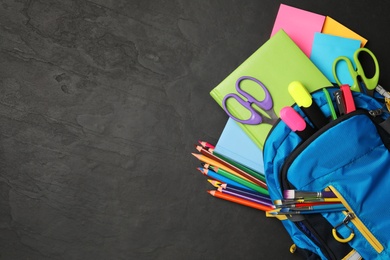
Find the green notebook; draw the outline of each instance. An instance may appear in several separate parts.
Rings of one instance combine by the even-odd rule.
[[[331,83],[299,48],[282,29],[275,34],[247,59],[216,87],[209,93],[221,107],[225,96],[231,93],[236,93],[246,101],[247,99],[239,94],[236,88],[236,84],[239,79],[244,76],[252,78],[240,81],[240,85],[241,89],[248,93],[259,101],[265,99],[266,95],[262,88],[255,80],[262,82],[268,90],[272,98],[273,104],[273,110],[278,118],[279,112],[284,106],[290,106],[295,103],[287,90],[289,84],[293,81],[299,81],[311,92],[327,86],[332,86]],[[259,109],[256,105],[252,104],[252,108],[258,111],[264,115],[262,123],[254,125],[239,123],[240,126],[256,144],[261,149],[263,149],[264,142],[275,120],[270,121],[263,110]],[[240,119],[250,119],[251,113],[232,97],[226,100],[226,106],[229,110],[231,114]]]

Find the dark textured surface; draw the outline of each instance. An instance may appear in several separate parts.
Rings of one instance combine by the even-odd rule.
[[[41,1],[5,0],[0,3],[0,259],[279,259],[298,258],[288,252],[291,241],[279,221],[265,218],[262,212],[212,198],[205,191],[211,187],[195,168],[200,164],[190,155],[194,150],[193,144],[199,139],[216,142],[227,118],[209,95],[209,91],[268,39],[280,2],[272,0],[254,1],[153,1],[149,0],[127,1]],[[304,9],[330,16],[369,39],[368,47],[377,55],[381,66],[381,84],[386,87],[390,84],[388,45],[389,4],[384,1],[321,1],[306,0],[282,2]]]

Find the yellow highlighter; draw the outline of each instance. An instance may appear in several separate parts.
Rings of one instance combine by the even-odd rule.
[[[296,103],[301,109],[302,111],[312,123],[316,129],[320,129],[328,123],[328,120],[323,113],[319,107],[312,98],[312,97],[308,91],[300,81],[294,81],[289,84],[288,89],[289,93]]]

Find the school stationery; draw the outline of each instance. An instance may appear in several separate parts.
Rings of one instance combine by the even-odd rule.
[[[285,31],[304,53],[309,57],[311,52],[312,44],[315,32],[321,32],[323,26],[325,21],[325,16],[301,9],[283,4],[281,4],[278,11],[271,34],[271,38],[275,34],[281,29]]]
[[[261,81],[253,77],[247,76],[242,76],[236,81],[235,86],[236,90],[238,94],[234,93],[230,93],[224,96],[222,103],[222,107],[228,115],[236,121],[243,124],[255,125],[263,123],[273,125],[276,121],[278,117],[273,109],[273,103],[272,98],[267,88]],[[259,100],[248,92],[243,90],[241,82],[245,80],[251,81],[257,84],[261,88],[264,93],[264,99]],[[229,99],[233,99],[250,112],[250,117],[247,119],[241,118],[241,115],[234,115],[231,111],[233,111],[232,106],[228,107],[227,103]],[[252,106],[253,103],[262,110],[266,115],[265,117],[261,112],[255,110]],[[258,90],[255,91],[258,92]]]
[[[282,109],[280,113],[281,120],[294,132],[303,140],[305,140],[309,138],[316,131],[311,126],[307,124],[305,120],[291,107],[286,106]]]
[[[334,95],[336,103],[339,113],[339,115],[344,115],[346,112],[346,110],[344,98],[341,90],[336,90],[334,93]]]
[[[214,153],[234,161],[254,171],[259,174],[264,175],[263,155],[261,150],[249,137],[233,119],[229,118],[222,132],[219,137],[218,141],[215,146]]]
[[[244,199],[231,195],[217,191],[213,190],[212,191],[208,191],[209,194],[215,197],[229,201],[234,202],[239,204],[257,209],[264,211],[268,211],[273,209],[273,207],[266,205],[262,205],[264,204],[257,203]]]
[[[329,108],[332,119],[334,120],[338,117],[337,116],[334,106],[333,102],[327,89],[325,88],[323,88],[323,92],[327,102],[328,108]],[[390,98],[390,95],[389,96]]]
[[[379,64],[374,54],[369,49],[365,48],[360,48],[354,52],[352,59],[344,56],[341,56],[335,59],[333,65],[333,74],[336,81],[338,85],[347,84],[351,86],[351,90],[354,91],[368,93],[373,90],[378,86],[379,76]],[[359,54],[363,52],[367,53],[371,58],[375,66],[375,73],[371,78],[367,78],[361,63],[359,59]],[[352,81],[342,77],[339,73],[338,67],[341,63],[345,63],[347,66],[348,75]],[[353,64],[354,61],[355,67]]]
[[[218,187],[216,188],[221,187],[219,186],[223,183],[221,182],[216,180],[210,179],[206,180],[212,185],[215,187]]]
[[[270,217],[277,217],[285,227],[295,244],[292,248],[298,248],[305,258],[318,259],[348,259],[352,256],[365,259],[388,259],[390,255],[390,233],[383,230],[390,230],[390,212],[384,209],[383,202],[390,200],[388,189],[390,182],[390,135],[382,125],[389,118],[389,114],[381,112],[384,104],[361,92],[351,91],[356,109],[338,117],[305,140],[298,139],[289,127],[283,123],[276,124],[266,140],[264,148],[264,163],[268,189],[270,196],[277,208],[266,213]],[[339,208],[333,208],[327,204],[321,204],[321,209],[303,210],[293,205],[303,202],[315,203],[317,199],[325,202],[338,201]],[[317,91],[311,95],[324,114],[330,117],[330,110],[323,91]],[[291,190],[302,192],[303,199],[290,197],[286,200],[285,191]],[[337,86],[326,89],[333,98],[336,91],[341,91]],[[324,198],[324,190],[333,192],[332,198]],[[313,191],[321,191],[321,197],[312,193]],[[292,109],[299,110],[298,105],[293,105]],[[346,85],[340,89],[350,90]]]
[[[328,121],[318,106],[313,100],[310,93],[307,90],[302,84],[302,82],[294,81],[289,84],[288,89],[289,93],[293,98],[296,103],[314,126],[318,129],[322,128],[322,127],[328,123]]]
[[[257,182],[258,180],[252,176],[251,176],[245,172],[244,172],[237,168],[233,165],[219,157],[216,156],[212,153],[205,149],[200,146],[196,146],[196,149],[203,155],[217,162],[226,167],[228,168],[231,173],[232,174],[249,181],[253,183]]]
[[[201,146],[202,144],[202,147],[214,149],[215,147],[214,145],[206,141],[198,140],[198,142]]]
[[[258,185],[264,188],[266,188],[265,180],[264,176],[258,175],[253,175],[241,169],[229,162],[220,157],[219,157],[208,151],[200,146],[198,146],[195,148],[203,154],[201,155],[203,155],[218,163],[224,167],[221,167],[221,168],[231,173],[232,174],[249,181]],[[216,165],[211,162],[208,164],[216,166],[214,167],[220,167],[219,165]],[[209,162],[204,162],[207,163]]]
[[[241,188],[241,189],[254,191],[253,190],[232,180],[221,175],[211,170],[200,167],[199,167],[196,169],[204,175],[215,180],[216,181],[223,183],[226,183],[234,185]]]
[[[288,190],[284,190],[283,195],[285,199],[289,199],[306,198],[334,198],[336,197],[334,193],[330,191],[320,191],[316,192],[310,191],[303,191],[291,189],[286,189]]]
[[[258,185],[264,188],[266,188],[266,186],[265,182],[261,179],[255,177],[246,172],[227,162],[207,151],[203,149],[201,149],[201,154],[192,154],[196,157],[201,161],[205,163],[222,169],[234,175],[238,176]]]
[[[355,111],[356,109],[354,101],[351,90],[349,86],[350,85],[343,84],[345,85],[341,85],[340,87],[343,97],[343,99],[345,107],[345,113],[349,113]]]
[[[340,56],[344,56],[352,60],[353,58],[354,52],[360,48],[361,42],[358,40],[337,36],[320,33],[314,33],[314,39],[310,59],[328,79],[333,83],[337,83],[333,75],[333,71],[332,69],[334,60]],[[347,69],[342,67],[345,64],[340,64],[340,68],[338,68],[338,72],[339,78],[344,79],[350,77]]]
[[[271,128],[272,116],[268,117],[264,114],[260,116],[244,107],[240,101],[232,98],[224,99],[226,95],[233,93],[237,95],[241,95],[237,90],[236,84],[238,80],[242,89],[261,102],[261,106],[266,105],[274,111],[278,114],[281,108],[292,105],[294,101],[288,93],[287,88],[290,82],[296,80],[307,86],[309,93],[332,84],[327,79],[291,39],[282,29],[266,42],[216,87],[209,93],[221,107],[225,106],[234,117],[245,121],[259,122],[267,117],[267,123],[254,124],[238,123],[246,133],[259,148],[262,149],[266,136]],[[255,104],[251,107],[257,111],[265,111],[260,107],[256,107]],[[241,96],[242,99],[247,99],[249,95],[245,96]],[[246,79],[240,80],[243,76],[250,77]],[[266,90],[261,86],[265,85]],[[265,93],[269,91],[269,96]],[[266,107],[265,112],[269,111]],[[271,99],[273,104],[271,108]],[[251,78],[259,80],[255,81]]]
[[[263,194],[267,195],[269,194],[266,188],[266,185],[265,187],[249,181],[239,176],[232,174],[225,170],[220,168],[209,165],[210,166],[205,166],[205,168],[209,168],[215,172],[226,178],[227,178],[248,188]]]
[[[273,207],[273,203],[262,199],[258,197],[253,196],[239,192],[231,191],[233,190],[224,189],[221,187],[220,186],[217,190],[222,193],[224,193],[241,198],[250,201],[264,205],[268,206]]]
[[[325,34],[327,34],[348,38],[355,39],[360,41],[361,43],[360,47],[364,47],[368,40],[350,29],[329,16],[326,16],[324,24],[321,32]]]
[[[272,205],[272,202],[269,196],[267,195],[252,191],[246,190],[244,190],[231,184],[223,183],[224,184],[220,184],[217,188],[220,188],[233,192],[256,198],[263,200],[271,205]]]

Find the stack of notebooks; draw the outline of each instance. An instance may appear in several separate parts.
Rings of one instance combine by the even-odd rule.
[[[367,40],[330,17],[318,14],[287,5],[281,4],[271,33],[271,37],[217,86],[211,90],[210,95],[230,116],[216,145],[201,141],[196,145],[196,149],[199,153],[192,154],[202,162],[198,170],[202,172],[216,189],[208,191],[212,196],[268,212],[272,214],[284,214],[292,211],[306,214],[307,207],[315,206],[325,211],[333,207],[342,207],[335,198],[314,198],[310,197],[294,198],[287,196],[285,201],[271,201],[268,192],[265,178],[262,151],[266,138],[273,125],[278,121],[280,109],[295,103],[288,91],[289,84],[294,81],[301,82],[310,93],[336,83],[332,70],[333,61],[340,56],[347,56],[353,63],[353,53],[366,44]],[[353,85],[347,68],[340,65],[337,69],[338,78],[346,84]],[[247,107],[239,100],[243,96],[257,100],[256,106]],[[325,194],[325,191],[315,191],[316,194]],[[312,207],[310,212],[317,212]],[[296,207],[304,207],[296,211]]]

